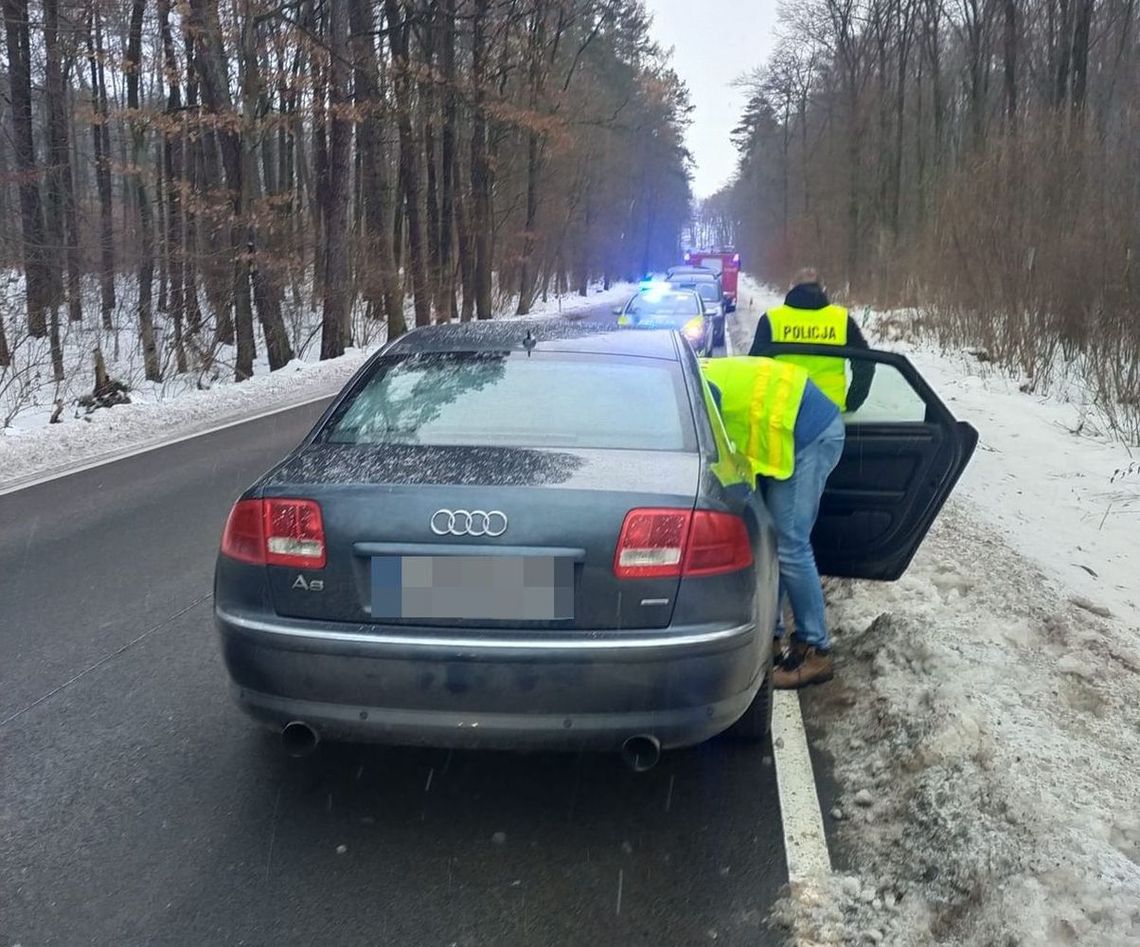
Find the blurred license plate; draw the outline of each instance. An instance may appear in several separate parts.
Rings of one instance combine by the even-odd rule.
[[[527,621],[547,621],[573,618],[573,559],[551,557],[466,556],[374,556],[371,563],[372,615],[373,619],[453,619]]]

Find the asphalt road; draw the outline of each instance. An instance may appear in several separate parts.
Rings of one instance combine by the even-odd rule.
[[[720,742],[666,756],[653,772],[635,775],[608,757],[456,753],[349,746],[328,747],[304,762],[286,759],[272,736],[251,725],[230,702],[209,612],[213,560],[226,510],[241,489],[301,438],[322,407],[314,404],[0,497],[0,947],[54,945],[534,945],[772,944],[764,918],[786,875],[771,753]]]

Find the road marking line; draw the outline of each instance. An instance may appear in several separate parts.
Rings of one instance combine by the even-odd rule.
[[[794,885],[819,881],[831,872],[831,864],[811,759],[804,728],[799,695],[797,691],[777,691],[774,695],[772,730],[773,751],[776,768],[787,868],[790,883]],[[737,354],[731,331],[725,330],[726,354],[733,357]]]
[[[820,880],[831,872],[830,858],[798,694],[793,691],[777,691],[774,696],[772,736],[789,880],[792,884]]]
[[[171,439],[149,440],[134,448],[100,454],[87,461],[18,479],[7,485],[0,486],[0,496],[6,495],[103,466],[218,432],[247,423],[330,399],[336,396],[343,384],[334,391],[322,395],[280,405],[214,425],[203,430],[197,430]]]
[[[202,596],[146,630],[135,638],[104,656],[63,683],[0,721],[0,729],[52,698],[102,666],[160,631],[164,630],[180,618],[211,598],[212,592]]]

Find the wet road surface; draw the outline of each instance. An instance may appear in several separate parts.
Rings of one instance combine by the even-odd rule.
[[[339,746],[299,762],[284,758],[275,739],[251,725],[230,702],[209,612],[213,559],[226,511],[241,489],[300,440],[323,406],[314,404],[0,497],[0,947],[96,944],[662,945],[775,943],[763,920],[786,875],[771,753],[719,740],[666,758],[649,774],[632,774],[612,758],[589,755],[519,755]]]

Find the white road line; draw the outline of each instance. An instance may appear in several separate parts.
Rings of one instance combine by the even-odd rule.
[[[778,691],[774,696],[772,736],[789,879],[793,884],[820,880],[832,870],[807,739],[803,724],[798,692]]]
[[[151,440],[133,448],[101,454],[89,460],[28,477],[18,479],[7,485],[0,486],[0,497],[55,480],[181,443],[192,439],[209,435],[243,424],[333,398],[341,387],[328,393],[301,400],[278,405],[250,415],[245,415],[170,439]]]
[[[832,870],[812,764],[802,717],[799,695],[797,691],[777,691],[774,696],[772,737],[788,875],[793,887],[820,881]],[[730,330],[725,332],[726,353],[731,357],[737,354]]]

